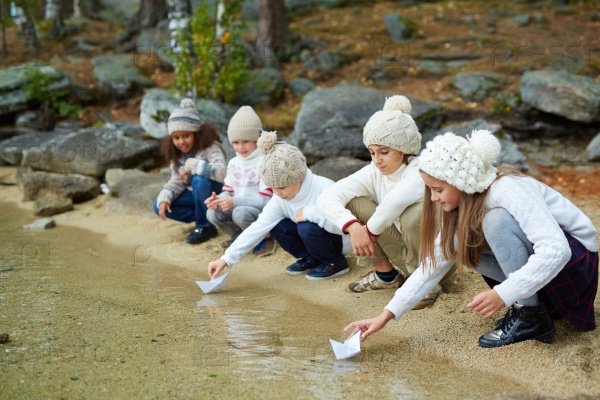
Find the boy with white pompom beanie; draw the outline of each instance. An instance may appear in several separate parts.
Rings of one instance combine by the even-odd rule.
[[[366,255],[372,257],[374,271],[349,285],[349,291],[356,292],[383,289],[397,289],[418,266],[421,205],[424,187],[418,168],[418,160],[415,156],[421,149],[421,135],[410,113],[412,108],[409,99],[404,96],[397,95],[387,99],[382,110],[375,113],[366,124],[363,133],[363,142],[371,154],[372,162],[357,172],[339,181],[320,196],[316,204],[326,218],[341,228],[344,233],[350,235],[355,255],[362,261]],[[441,286],[422,299],[415,309],[423,308],[432,305],[441,291]]]
[[[495,168],[501,150],[499,141],[487,130],[474,131],[467,139],[448,133],[434,138],[420,155],[419,167],[426,186],[423,208],[420,257],[421,265],[401,287],[380,316],[351,323],[345,330],[361,330],[363,339],[382,328],[390,319],[397,319],[440,281],[455,261],[483,275],[490,288],[476,295],[467,306],[479,315],[488,319],[507,305],[511,307],[505,316],[497,322],[493,330],[479,338],[480,347],[498,347],[528,340],[551,342],[556,332],[552,319],[563,317],[584,331],[596,328],[594,306],[598,280],[598,254],[597,231],[588,217],[561,194],[538,181],[507,167]]]

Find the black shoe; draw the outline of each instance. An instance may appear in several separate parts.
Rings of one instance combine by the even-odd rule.
[[[213,226],[202,228],[194,228],[186,238],[186,242],[189,244],[199,244],[204,242],[218,235],[217,229]]]
[[[479,346],[487,348],[498,347],[527,340],[536,340],[548,343],[552,341],[556,333],[553,322],[544,304],[536,306],[525,306],[514,304],[504,317],[499,321],[495,330],[479,338]]]
[[[307,274],[306,278],[310,280],[321,280],[333,278],[347,273],[350,271],[348,262],[344,257],[343,261],[336,263],[325,263],[321,264]]]
[[[298,260],[294,263],[288,266],[285,270],[287,274],[292,275],[299,275],[307,272],[315,268],[320,265],[320,261],[315,259],[310,256],[308,256]]]

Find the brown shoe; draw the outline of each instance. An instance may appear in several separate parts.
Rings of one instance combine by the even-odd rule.
[[[442,287],[438,284],[417,303],[412,309],[413,310],[418,310],[432,306],[442,292]]]
[[[253,253],[258,257],[263,257],[268,256],[274,253],[277,247],[277,242],[271,238],[268,238],[264,240],[264,246],[260,246],[260,248]]]
[[[219,247],[222,249],[226,249],[230,247],[232,242],[232,240],[225,240],[219,244]]]

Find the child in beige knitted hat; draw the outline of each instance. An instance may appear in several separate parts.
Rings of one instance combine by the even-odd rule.
[[[272,196],[273,191],[263,181],[260,177],[260,167],[263,157],[261,153],[257,148],[257,141],[262,128],[262,121],[251,106],[241,106],[230,120],[227,131],[228,138],[237,155],[229,161],[222,191],[218,196],[215,192],[204,202],[208,206],[207,219],[223,232],[231,237],[220,244],[222,249],[227,249],[240,233],[254,222]],[[253,251],[259,257],[272,254],[275,250],[275,241],[269,237],[261,241]]]
[[[374,271],[349,285],[349,291],[356,292],[384,289],[397,289],[419,264],[419,230],[424,184],[418,169],[418,160],[414,156],[421,149],[421,135],[414,121],[410,115],[411,103],[406,97],[397,95],[387,99],[382,110],[375,113],[368,121],[363,132],[363,141],[371,156],[372,162],[352,175],[340,180],[320,196],[317,205],[322,214],[351,238],[354,254],[361,260],[372,258]],[[418,309],[429,306],[437,299],[442,287],[438,286],[414,307]]]
[[[180,108],[175,109],[170,115],[167,124],[169,136],[164,138],[162,144],[162,152],[166,160],[170,162],[171,176],[160,192],[153,206],[154,211],[163,221],[168,218],[187,223],[195,222],[195,227],[185,239],[190,244],[198,244],[217,236],[217,230],[206,218],[207,207],[204,202],[214,191],[221,191],[226,169],[226,160],[225,155],[218,132],[211,124],[203,123],[192,99],[186,98],[181,101]]]
[[[263,132],[257,143],[264,155],[260,170],[262,179],[273,191],[273,196],[255,222],[242,232],[226,251],[220,259],[210,262],[208,266],[208,273],[211,278],[215,277],[226,267],[232,267],[251,249],[269,234],[279,243],[281,247],[299,260],[285,268],[288,275],[306,274],[308,280],[320,280],[332,278],[349,272],[349,265],[344,255],[351,251],[350,240],[343,234],[340,229],[329,222],[320,214],[315,204],[319,194],[334,183],[331,180],[314,174],[307,168],[306,161],[299,149],[283,142],[278,142],[276,132]]]

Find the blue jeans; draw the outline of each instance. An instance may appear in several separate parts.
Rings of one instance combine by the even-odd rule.
[[[279,222],[270,233],[271,237],[279,243],[283,249],[297,258],[303,258],[310,256],[318,260],[322,263],[337,263],[341,262],[345,259],[342,253],[343,245],[341,235],[330,233],[316,224],[311,222],[306,221],[298,223],[286,218]]]
[[[222,189],[223,184],[198,175],[193,175],[190,184],[192,190],[186,190],[170,203],[171,212],[166,211],[166,216],[170,219],[186,223],[195,222],[197,228],[204,228],[214,226],[206,219],[207,206],[203,203],[207,198],[211,196],[212,192],[220,193]],[[153,206],[154,211],[158,216],[158,205],[155,199]]]

